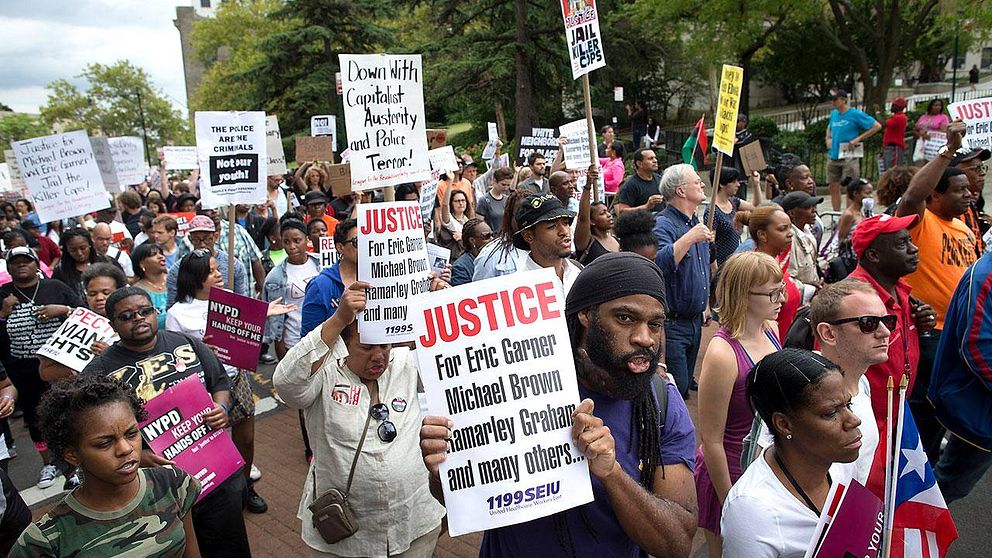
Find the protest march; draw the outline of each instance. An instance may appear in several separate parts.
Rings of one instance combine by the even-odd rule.
[[[675,9],[639,0],[628,6],[584,0],[548,5],[539,25],[519,12],[505,20],[508,35],[424,49],[424,30],[398,17],[393,27],[370,24],[347,8],[302,0],[251,1],[176,7],[184,64],[198,64],[186,105],[148,85],[114,94],[124,100],[95,125],[83,116],[108,108],[106,84],[83,95],[67,80],[54,83],[29,116],[0,103],[0,486],[0,555],[13,557],[112,556],[238,558],[254,556],[395,557],[937,558],[979,555],[992,544],[981,508],[992,492],[992,297],[992,219],[983,205],[992,138],[992,48],[979,33],[938,58],[882,66],[848,45],[841,60],[824,51],[848,44],[854,4],[784,8],[751,28],[722,28],[694,81],[664,68],[630,71],[628,57],[644,57],[620,26]],[[766,97],[781,56],[821,58],[827,80],[794,87],[775,108]],[[509,97],[465,85],[459,73],[480,72],[488,84],[504,65],[532,69]],[[455,9],[466,29],[523,8],[471,2]],[[217,95],[215,78],[234,59],[238,74],[267,85]],[[431,3],[402,13],[435,23],[438,38],[452,32],[449,12]],[[790,45],[820,18],[839,35],[826,46]],[[956,13],[992,29],[992,9],[980,2]],[[225,48],[225,56],[189,57],[186,48]],[[767,33],[750,50],[727,37]],[[561,103],[546,111],[547,88],[561,89]],[[83,73],[92,82],[108,78],[98,63]],[[950,15],[922,18],[941,33]],[[322,54],[319,69],[302,63],[312,49]],[[301,46],[292,57],[269,58],[289,44]],[[250,27],[217,36],[218,23]],[[702,23],[675,31],[689,41]],[[180,115],[172,130],[160,125],[172,111]],[[146,69],[120,64],[147,81]],[[473,58],[486,43],[485,64]]]

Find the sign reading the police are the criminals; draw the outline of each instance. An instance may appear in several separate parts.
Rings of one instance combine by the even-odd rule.
[[[267,145],[265,113],[260,111],[244,112],[221,112],[209,111],[195,113],[196,139],[201,181],[201,203],[203,208],[212,209],[231,204],[246,204],[263,203],[267,198]]]
[[[427,140],[424,113],[422,60],[420,55],[375,55],[339,55],[342,74],[344,113],[351,167],[352,191],[359,191],[430,179],[430,169],[427,154]]]
[[[598,68],[606,66],[602,40],[598,20],[598,14],[595,0],[561,0],[563,16],[573,76],[576,79]]]
[[[735,137],[740,97],[743,80],[743,70],[739,67],[728,65],[723,65],[721,81],[716,113],[713,147],[728,156],[732,156]]]
[[[588,464],[571,439],[572,414],[580,402],[571,348],[564,315],[565,299],[561,282],[552,269],[545,268],[472,283],[413,299],[409,305],[417,343],[416,352],[430,415],[448,416],[453,422],[446,460],[439,469],[448,514],[449,530],[452,536],[525,522],[557,513],[593,501]]]

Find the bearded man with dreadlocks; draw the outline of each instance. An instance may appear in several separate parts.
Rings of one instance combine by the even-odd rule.
[[[566,299],[566,316],[582,401],[573,414],[572,440],[588,460],[595,501],[551,516],[486,532],[479,555],[483,557],[646,557],[648,553],[659,558],[688,557],[697,524],[697,504],[693,478],[695,437],[693,424],[677,387],[656,375],[664,346],[665,295],[661,271],[653,262],[637,254],[621,252],[603,255],[581,270]],[[432,493],[441,501],[442,495],[438,469],[445,457],[453,423],[448,417],[427,416],[421,429],[421,447],[424,461],[431,474]]]

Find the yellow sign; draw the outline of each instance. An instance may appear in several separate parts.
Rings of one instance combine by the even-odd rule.
[[[720,87],[720,92],[717,105],[713,143],[713,147],[728,156],[732,155],[735,137],[740,97],[743,79],[743,70],[739,67],[728,65],[723,65]]]

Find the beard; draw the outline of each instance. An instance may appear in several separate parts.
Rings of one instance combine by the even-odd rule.
[[[590,371],[587,366],[580,366],[579,374],[597,391],[616,399],[633,400],[640,397],[650,389],[651,382],[660,361],[662,350],[652,351],[646,348],[628,353],[622,354],[615,348],[615,337],[600,326],[597,314],[592,312],[587,330],[584,349],[595,369]],[[629,372],[627,362],[634,358],[646,358],[650,363],[647,371],[642,373]]]

